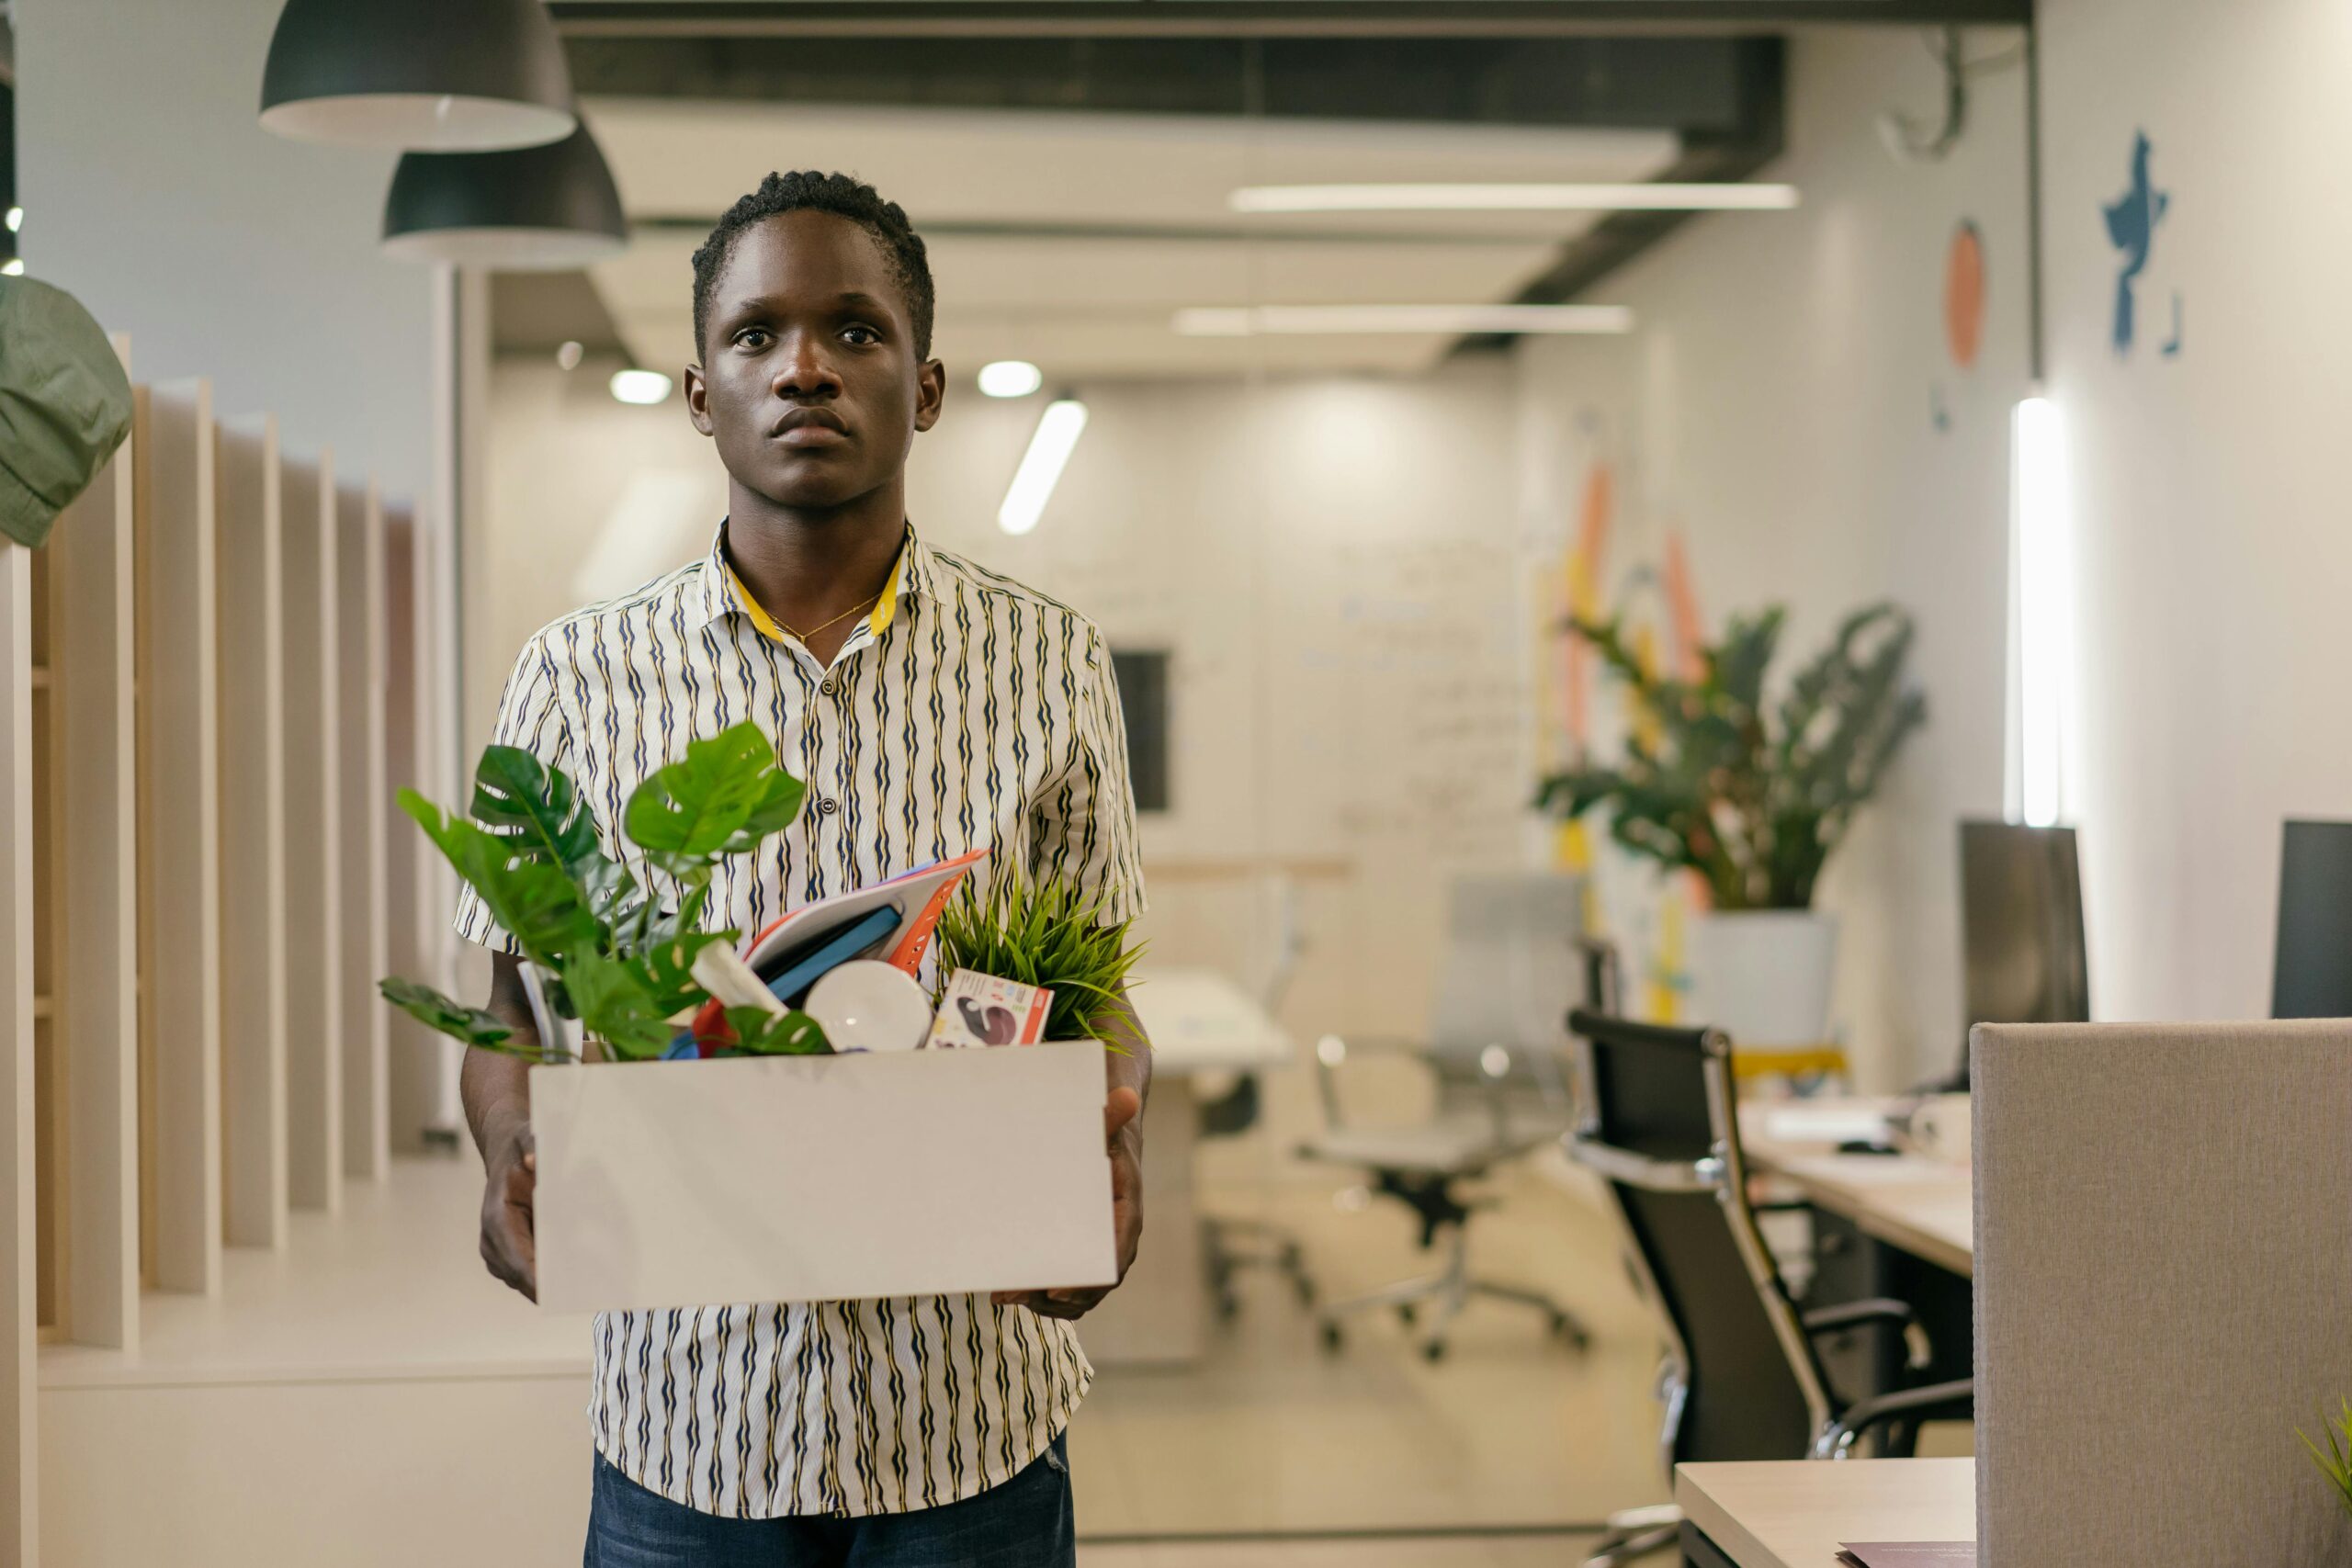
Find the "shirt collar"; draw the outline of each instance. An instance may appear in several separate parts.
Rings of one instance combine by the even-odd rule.
[[[725,552],[726,523],[721,521],[701,574],[700,626],[731,614],[741,614],[770,640],[782,640],[786,634],[770,615],[753,598],[733,572]],[[915,595],[936,600],[938,595],[934,558],[910,525],[888,586],[866,620],[872,635],[879,637],[893,623],[901,599]]]

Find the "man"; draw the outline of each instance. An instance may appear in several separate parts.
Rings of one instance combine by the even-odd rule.
[[[684,371],[688,413],[729,473],[729,512],[707,557],[618,600],[559,619],[525,646],[503,700],[497,735],[573,774],[609,850],[629,854],[616,824],[630,790],[695,738],[753,717],[809,795],[796,826],[714,879],[711,923],[756,930],[784,909],[987,843],[998,868],[1070,878],[1118,921],[1141,909],[1125,741],[1109,658],[1093,626],[1044,595],[923,545],[906,520],[904,465],[915,436],[940,418],[946,378],[930,353],[933,294],[923,246],[899,207],[842,175],[773,175],[727,213],[694,259],[697,364]],[[600,1314],[594,1329],[595,1472],[586,1562],[613,1564],[1034,1565],[1075,1562],[1064,1429],[1092,1376],[1070,1325],[1106,1292],[1042,1289],[994,1296],[751,1305]],[[487,1174],[481,1247],[491,1271],[526,1295],[533,1291],[533,1149],[523,1063],[477,1051],[465,1062],[462,1096]],[[1141,1224],[1138,1125],[1150,1049],[1122,1003],[1106,1103],[1120,1273],[1132,1262]],[[513,946],[469,894],[458,915],[461,933],[499,950],[490,1007],[520,1035],[531,1030]]]

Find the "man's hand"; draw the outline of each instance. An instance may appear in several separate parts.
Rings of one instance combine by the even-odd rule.
[[[481,1208],[480,1250],[490,1273],[536,1303],[535,1195],[536,1169],[535,1140],[526,1120],[509,1124],[485,1146],[485,1191]]]
[[[1109,1089],[1105,1108],[1105,1129],[1111,1169],[1118,1279],[1123,1280],[1136,1254],[1142,1225],[1142,1187],[1140,1167],[1140,1097],[1136,1089],[1123,1085]],[[998,1305],[1024,1305],[1040,1315],[1072,1320],[1081,1317],[1117,1286],[995,1292],[991,1299]]]

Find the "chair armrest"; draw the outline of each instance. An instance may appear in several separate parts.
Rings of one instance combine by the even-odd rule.
[[[1897,1420],[1973,1419],[1973,1380],[1960,1380],[1867,1398],[1853,1404],[1824,1431],[1810,1455],[1813,1459],[1834,1460],[1847,1458],[1857,1438],[1875,1427]]]
[[[1891,1324],[1900,1328],[1905,1340],[1908,1366],[1915,1373],[1931,1364],[1933,1348],[1909,1303],[1892,1298],[1871,1298],[1812,1310],[1801,1314],[1800,1323],[1808,1335],[1816,1336],[1876,1323]]]

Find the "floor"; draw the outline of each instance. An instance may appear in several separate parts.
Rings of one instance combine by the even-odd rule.
[[[1607,1225],[1564,1164],[1539,1162],[1494,1183],[1498,1205],[1473,1222],[1475,1269],[1549,1291],[1593,1328],[1593,1347],[1582,1355],[1546,1334],[1539,1315],[1503,1304],[1475,1304],[1454,1327],[1444,1360],[1425,1361],[1411,1333],[1388,1312],[1352,1319],[1343,1350],[1325,1351],[1311,1316],[1272,1273],[1245,1275],[1240,1314],[1217,1333],[1205,1361],[1181,1373],[1107,1366],[1072,1429],[1081,1556],[1088,1568],[1483,1567],[1578,1562],[1591,1526],[1613,1508],[1659,1500],[1666,1490],[1654,1450],[1656,1339],[1623,1277]],[[187,1385],[313,1387],[391,1374],[403,1388],[497,1373],[555,1381],[557,1428],[569,1425],[584,1364],[585,1324],[545,1317],[484,1277],[473,1251],[479,1168],[458,1160],[403,1161],[390,1181],[349,1189],[342,1216],[303,1215],[285,1254],[233,1253],[217,1301],[150,1294],[141,1354],[48,1347],[41,1379],[51,1397],[130,1387],[169,1392]],[[1220,1155],[1204,1160],[1204,1207],[1273,1220],[1296,1232],[1327,1300],[1389,1282],[1426,1267],[1404,1212],[1352,1189],[1349,1175]],[[569,1450],[543,1482],[548,1512],[577,1506]],[[557,1431],[529,1446],[563,1448]]]

